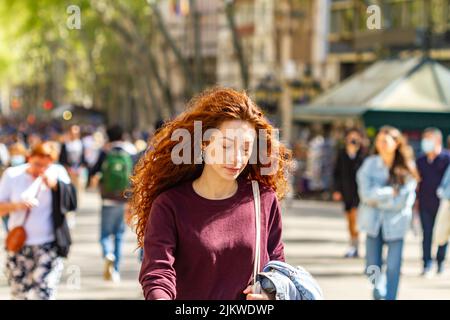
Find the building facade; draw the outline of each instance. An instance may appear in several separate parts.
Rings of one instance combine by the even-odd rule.
[[[342,0],[332,0],[330,11],[330,32],[328,36],[329,46],[327,74],[331,82],[338,82],[363,69],[369,64],[382,57],[395,56],[416,55],[425,53],[445,65],[450,66],[450,0],[386,0],[380,1]],[[375,14],[379,14],[380,28],[369,29],[370,19],[374,19]],[[375,6],[375,11],[370,9],[369,6]]]
[[[270,75],[277,78],[283,77],[294,78],[300,76],[308,69],[313,72],[314,77],[322,75],[318,69],[322,68],[326,59],[328,26],[326,22],[328,18],[328,7],[329,0],[300,0],[296,1],[280,0],[235,0],[236,18],[238,31],[242,40],[250,73],[250,88],[255,88],[261,80]],[[242,85],[240,79],[239,66],[235,58],[231,31],[228,27],[225,16],[221,15],[218,46],[217,81],[222,84],[238,87]]]

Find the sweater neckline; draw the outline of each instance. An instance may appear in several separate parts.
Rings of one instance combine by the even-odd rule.
[[[243,190],[243,179],[239,177],[238,177],[237,181],[238,185],[238,187],[235,193],[231,196],[227,198],[223,199],[209,199],[202,196],[197,193],[194,189],[193,185],[193,181],[190,181],[187,183],[189,191],[193,196],[194,198],[203,203],[207,205],[218,206],[228,206],[233,203],[242,196],[241,195],[241,194]]]

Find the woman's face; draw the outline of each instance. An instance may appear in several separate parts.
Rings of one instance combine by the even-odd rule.
[[[38,177],[44,174],[45,172],[53,162],[50,157],[37,156],[33,156],[28,159],[29,167],[28,172],[34,177]]]
[[[383,131],[380,131],[376,137],[375,146],[379,154],[391,154],[395,152],[398,146],[398,144],[396,140],[395,140],[393,136]]]
[[[353,132],[352,130],[346,137],[346,143],[348,146],[352,146],[358,148],[360,147],[362,143],[362,139],[359,133],[357,132]]]
[[[217,175],[227,180],[235,180],[244,169],[248,162],[252,152],[256,134],[255,128],[248,122],[239,120],[230,120],[222,123],[218,130],[214,130],[209,139],[210,143],[204,148],[204,156],[205,166],[209,166]]]

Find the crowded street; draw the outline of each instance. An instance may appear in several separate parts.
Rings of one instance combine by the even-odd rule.
[[[95,301],[170,300],[165,306],[155,302],[155,313],[162,312],[166,319],[213,318],[217,302],[232,301],[222,307],[222,316],[292,314],[286,301],[347,300],[450,300],[450,89],[450,0],[19,0],[0,0],[0,234],[0,300],[24,300]],[[247,303],[251,301],[271,301],[268,305]]]
[[[344,219],[339,204],[314,201],[293,200],[283,213],[284,239],[287,261],[294,265],[301,265],[311,272],[323,289],[326,299],[347,300],[371,300],[370,287],[364,275],[364,259],[344,259],[343,255],[347,244]],[[58,293],[58,299],[143,299],[140,286],[137,280],[139,270],[138,253],[134,251],[136,247],[136,239],[132,231],[127,229],[123,252],[122,282],[118,283],[105,282],[102,277],[103,267],[98,239],[99,225],[99,196],[94,192],[87,192],[81,199],[80,208],[76,215],[76,225],[73,231],[74,242],[72,255],[65,262],[65,270]],[[406,241],[402,282],[400,288],[399,299],[420,299],[435,300],[446,299],[450,294],[450,274],[429,279],[424,279],[420,276],[421,264],[417,257],[420,250],[420,239],[410,232]],[[0,299],[9,299],[9,293],[3,273],[0,278]],[[1,239],[5,236],[2,232]]]

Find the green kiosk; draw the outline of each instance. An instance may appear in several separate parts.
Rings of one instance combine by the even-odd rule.
[[[417,57],[403,59],[389,59],[378,61],[360,73],[354,75],[318,97],[310,105],[298,105],[294,107],[294,121],[298,123],[324,122],[331,123],[338,121],[344,122],[350,120],[362,122],[371,137],[377,129],[384,125],[393,125],[402,130],[408,137],[413,147],[417,150],[421,133],[424,128],[432,126],[440,128],[446,138],[450,133],[450,70],[432,59]]]

